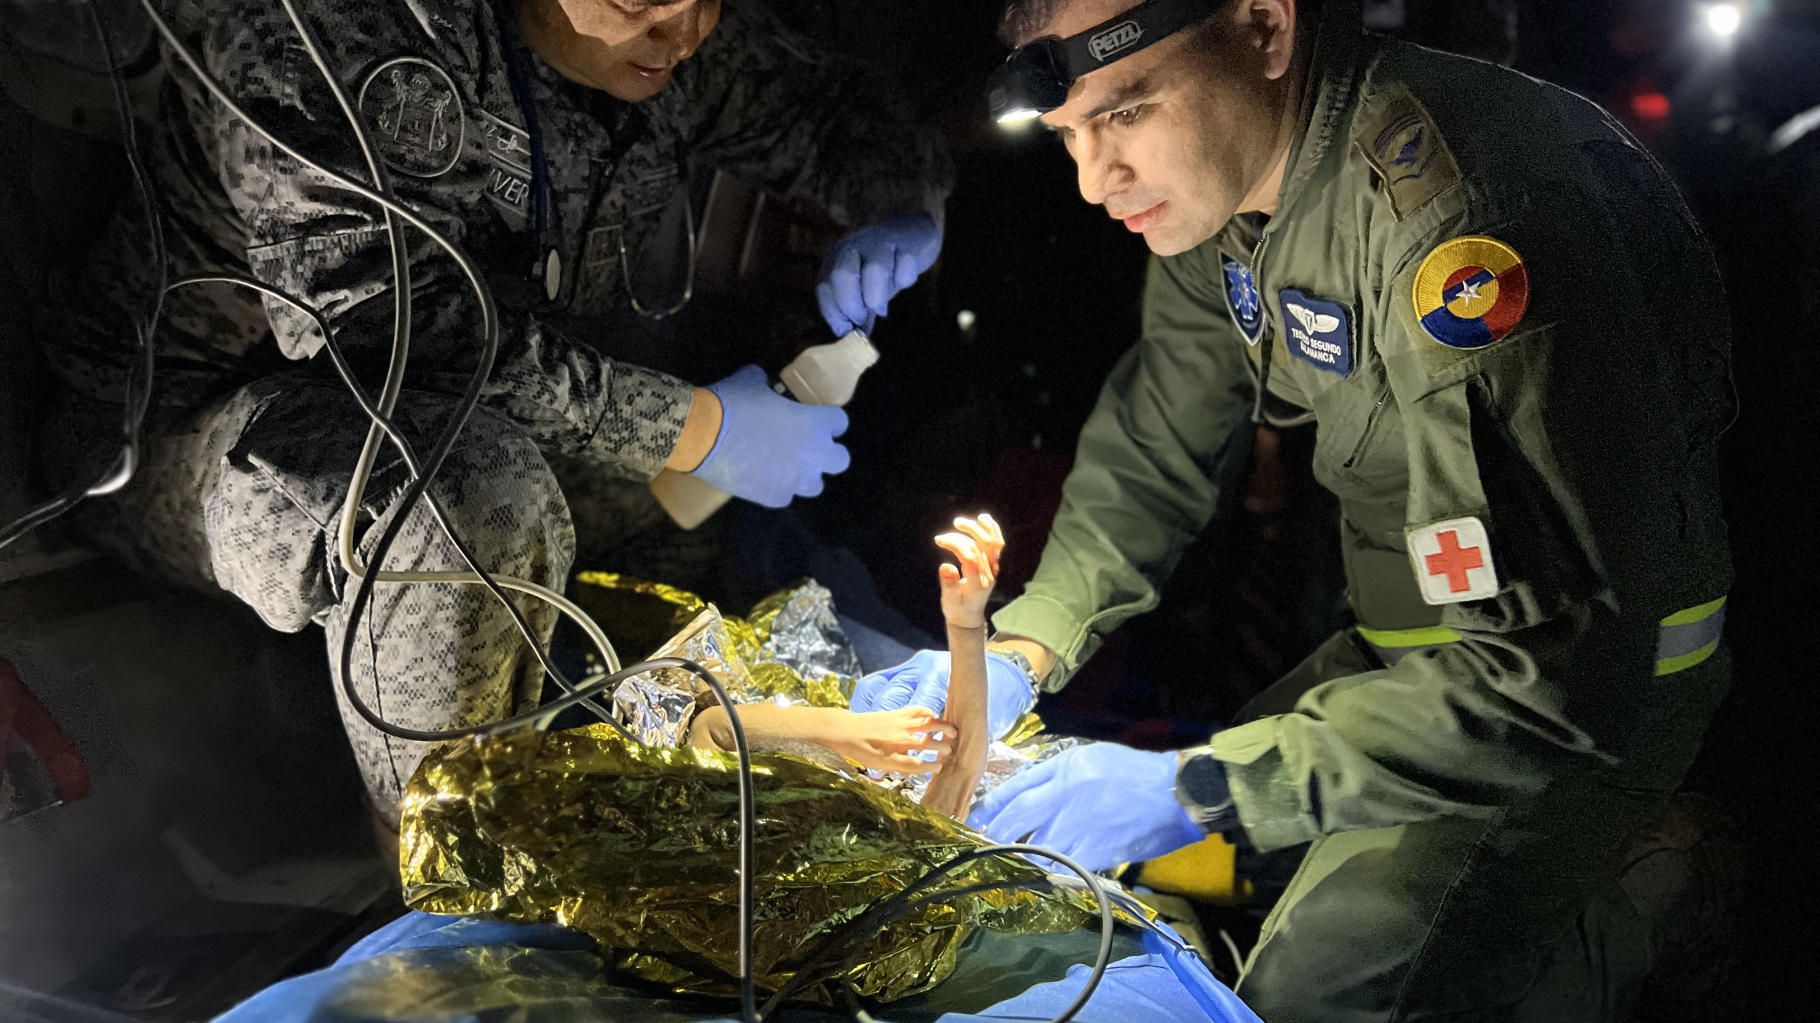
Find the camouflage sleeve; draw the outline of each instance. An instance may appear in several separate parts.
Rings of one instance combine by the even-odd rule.
[[[927,212],[942,224],[946,199],[953,187],[954,167],[938,134],[920,126],[887,85],[854,64],[824,56],[756,0],[728,1],[722,23],[695,58],[680,67],[677,80],[687,101],[683,113],[695,150],[716,166],[769,191],[814,198],[842,225],[858,226],[901,214]]]
[[[1385,669],[1330,680],[1305,693],[1291,712],[1240,725],[1214,736],[1247,834],[1260,847],[1275,849],[1339,831],[1385,827],[1447,816],[1484,816],[1539,795],[1557,778],[1601,773],[1624,785],[1656,787],[1684,770],[1729,675],[1718,632],[1730,572],[1717,478],[1717,440],[1730,415],[1725,307],[1710,256],[1673,192],[1640,154],[1628,153],[1610,189],[1576,181],[1490,209],[1460,211],[1388,259],[1379,343],[1400,417],[1409,470],[1405,541],[1424,600],[1439,607],[1441,634]]]
[[[1157,605],[1159,585],[1169,576],[1186,545],[1203,530],[1215,511],[1220,491],[1213,477],[1219,454],[1249,413],[1254,390],[1242,340],[1225,307],[1217,252],[1211,243],[1183,256],[1151,260],[1144,298],[1142,339],[1116,366],[1081,434],[1074,463],[1036,575],[1021,595],[993,617],[996,630],[1037,640],[1057,654],[1060,663],[1044,683],[1051,688],[1065,682],[1120,623]]]
[[[213,177],[247,228],[246,260],[253,275],[313,305],[325,315],[363,380],[376,388],[393,345],[394,277],[384,217],[373,205],[292,159],[189,82],[179,82],[196,151],[188,155],[189,174]],[[650,478],[662,468],[680,435],[692,395],[692,385],[663,374],[611,360],[550,328],[534,314],[500,307],[499,346],[481,401],[523,426],[546,452],[589,456],[627,475]],[[353,169],[356,180],[369,179],[351,133],[317,71],[301,48],[280,7],[262,3],[241,3],[205,28],[202,55],[211,74],[261,123],[325,166]],[[457,394],[466,387],[482,350],[479,303],[457,263],[419,231],[406,228],[413,314],[407,380],[410,388]],[[457,198],[435,178],[389,171],[398,196],[460,245],[469,234]],[[312,359],[324,346],[311,320],[270,300],[266,309],[280,350],[290,359]],[[387,53],[386,40],[333,42],[341,53]],[[449,54],[446,64],[460,73],[461,54]]]

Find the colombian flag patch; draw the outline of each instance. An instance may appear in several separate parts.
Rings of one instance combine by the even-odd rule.
[[[1441,344],[1454,349],[1471,350],[1486,347],[1506,337],[1522,319],[1529,301],[1529,284],[1526,266],[1517,252],[1508,245],[1489,236],[1464,236],[1440,244],[1424,259],[1414,279],[1414,310],[1425,332]]]

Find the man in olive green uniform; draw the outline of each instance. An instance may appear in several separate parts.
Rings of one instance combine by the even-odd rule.
[[[1100,869],[1161,855],[1217,831],[1270,851],[1313,843],[1265,927],[1238,991],[1267,1020],[1624,1019],[1665,933],[1655,922],[1687,907],[1651,904],[1655,889],[1622,870],[1630,843],[1657,818],[1691,762],[1730,673],[1719,631],[1731,573],[1717,487],[1716,441],[1732,415],[1722,294],[1706,244],[1663,172],[1613,120],[1579,97],[1504,69],[1364,35],[1355,0],[1154,0],[1017,0],[1004,23],[1016,52],[990,96],[1001,121],[1040,116],[1079,163],[1082,195],[1144,235],[1152,251],[1140,343],[1117,365],[1086,428],[1038,574],[996,618],[991,675],[995,727],[1029,706],[1033,688],[1058,689],[1119,623],[1156,605],[1158,588],[1217,505],[1208,472],[1229,435],[1258,418],[1309,414],[1319,423],[1315,473],[1342,501],[1342,541],[1357,628],[1334,637],[1203,747],[1173,755],[1098,743],[1071,751],[994,791],[972,821],[997,840],[1032,840]],[[856,707],[942,702],[946,664],[925,656],[861,682]]]

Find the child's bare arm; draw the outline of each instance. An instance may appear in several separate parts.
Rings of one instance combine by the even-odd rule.
[[[838,709],[794,706],[784,707],[762,702],[742,705],[737,710],[751,748],[768,748],[790,740],[820,744],[864,768],[908,774],[925,773],[936,770],[952,751],[954,727],[924,708],[913,707],[895,711],[858,714]],[[735,747],[729,718],[725,707],[715,706],[699,712],[691,726],[691,745],[732,751]],[[932,762],[917,755],[932,751],[936,757]]]
[[[922,803],[964,821],[984,770],[990,744],[987,710],[986,643],[986,605],[995,581],[1004,541],[1002,530],[988,514],[976,519],[956,519],[956,531],[937,537],[936,543],[956,557],[960,565],[943,564],[940,569],[943,605],[951,657],[947,712],[957,731],[955,753],[931,782]]]

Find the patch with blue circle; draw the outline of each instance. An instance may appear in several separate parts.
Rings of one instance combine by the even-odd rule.
[[[1521,322],[1529,305],[1530,285],[1526,264],[1513,247],[1489,236],[1467,236],[1452,239],[1436,247],[1421,263],[1414,282],[1413,297],[1415,313],[1424,331],[1441,344],[1458,350],[1475,350],[1489,346],[1507,337]]]
[[[1321,370],[1344,377],[1349,376],[1354,367],[1353,337],[1349,311],[1339,303],[1313,297],[1295,289],[1284,289],[1280,294],[1282,321],[1288,348],[1292,356]]]
[[[1257,289],[1253,273],[1246,264],[1223,254],[1221,258],[1224,280],[1226,301],[1229,314],[1249,344],[1255,346],[1262,337],[1265,321],[1261,297]]]

